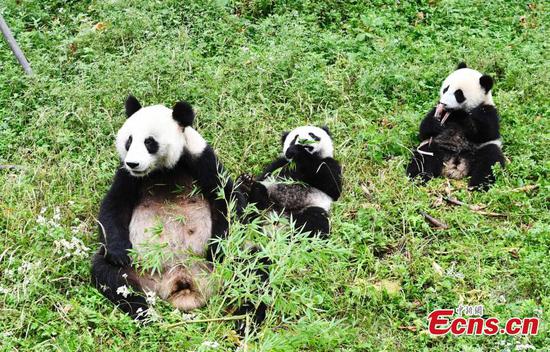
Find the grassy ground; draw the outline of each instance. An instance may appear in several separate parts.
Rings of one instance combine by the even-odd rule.
[[[270,291],[263,296],[270,306],[268,318],[257,339],[248,342],[249,349],[289,351],[422,350],[511,351],[526,348],[548,349],[550,309],[549,125],[548,4],[543,1],[481,1],[435,0],[414,2],[381,0],[371,2],[257,1],[46,1],[6,0],[0,8],[37,73],[33,78],[26,78],[5,44],[0,42],[0,164],[21,165],[18,169],[0,171],[0,350],[235,350],[231,322],[192,323],[168,329],[166,325],[190,318],[159,302],[156,306],[159,320],[141,328],[117,310],[89,285],[89,259],[97,247],[95,215],[118,162],[113,142],[115,133],[124,121],[123,100],[130,91],[146,104],[172,104],[180,98],[192,102],[198,111],[197,128],[212,144],[234,177],[243,172],[257,172],[279,152],[279,132],[303,124],[327,124],[333,132],[337,158],[342,161],[345,181],[343,196],[332,208],[332,237],[327,241],[286,240],[284,230],[271,238],[234,223],[232,238],[224,244],[229,256],[217,270],[226,283],[208,306],[195,312],[197,319],[228,316],[224,309],[255,286],[242,278],[239,245],[247,237],[262,242],[274,263]],[[462,60],[495,78],[494,99],[501,113],[507,169],[498,171],[498,182],[488,193],[468,193],[465,182],[435,180],[424,187],[408,182],[404,172],[421,118],[436,102],[439,83]],[[461,304],[484,304],[486,315],[507,319],[514,316],[539,316],[545,322],[538,336],[429,337],[426,315],[435,308],[454,308]],[[504,217],[488,216],[443,202],[441,197],[448,193],[469,204],[486,205],[488,211],[502,213]],[[449,224],[448,230],[435,230],[418,213],[423,210]]]

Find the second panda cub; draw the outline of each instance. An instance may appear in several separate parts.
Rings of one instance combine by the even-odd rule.
[[[282,155],[265,168],[263,173],[253,179],[247,175],[240,176],[240,189],[247,198],[248,203],[254,203],[259,210],[269,209],[287,216],[294,222],[296,228],[314,235],[327,236],[330,230],[328,215],[332,202],[340,198],[342,183],[341,168],[339,163],[333,158],[333,145],[331,137],[326,127],[321,128],[313,126],[300,126],[289,132],[285,132],[282,137]]]
[[[469,187],[473,189],[487,189],[490,184],[494,182],[492,166],[499,162],[504,167],[504,157],[501,150],[501,143],[499,129],[499,117],[493,102],[491,91],[493,84],[492,78],[468,67],[462,62],[454,72],[447,77],[440,88],[440,97],[437,106],[428,113],[420,125],[419,138],[422,141],[415,152],[412,160],[407,169],[407,174],[411,177],[420,176],[424,181],[440,176],[457,179],[469,176]]]

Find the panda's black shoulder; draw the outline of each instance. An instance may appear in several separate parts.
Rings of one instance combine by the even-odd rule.
[[[493,116],[497,118],[498,118],[498,112],[495,106],[494,105],[486,104],[481,104],[472,111],[473,116],[474,115],[478,115]]]

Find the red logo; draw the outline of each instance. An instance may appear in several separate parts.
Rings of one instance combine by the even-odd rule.
[[[540,324],[540,319],[536,317],[524,318],[518,318],[516,317],[508,319],[500,329],[500,320],[494,317],[482,318],[483,312],[483,306],[478,306],[474,307],[468,306],[465,307],[461,306],[456,309],[456,314],[467,313],[473,309],[480,317],[471,317],[455,316],[455,310],[452,309],[441,309],[435,310],[429,314],[428,319],[429,326],[428,327],[430,334],[437,335],[444,335],[450,333],[456,336],[461,335],[493,335],[497,334],[518,335],[537,335]]]

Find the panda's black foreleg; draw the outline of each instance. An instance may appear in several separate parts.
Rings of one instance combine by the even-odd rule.
[[[95,254],[92,263],[92,283],[97,289],[100,292],[123,311],[135,319],[140,320],[145,319],[148,305],[144,297],[138,293],[142,291],[136,281],[133,281],[133,270],[111,264],[105,257],[101,250]],[[126,293],[123,286],[133,291]]]
[[[209,244],[206,255],[206,259],[210,262],[218,261],[219,262],[223,261],[224,256],[222,252],[218,250],[219,244],[219,239],[225,238],[227,234],[229,226],[226,201],[225,199],[218,199],[213,202],[212,215],[213,220],[212,225],[212,234],[211,238],[216,239],[215,241],[211,241]]]
[[[492,169],[492,166],[499,162],[504,168],[505,162],[504,155],[499,147],[493,144],[490,144],[478,150],[475,155],[475,159],[470,168],[470,175],[469,189],[487,190],[492,183],[494,183],[495,179]]]
[[[328,214],[323,208],[317,207],[309,207],[305,209],[300,211],[294,211],[290,212],[291,217],[294,222],[295,220],[295,227],[303,232],[309,232],[311,237],[312,236],[318,235],[322,238],[327,238],[330,232],[330,227],[329,223]]]
[[[413,178],[420,177],[423,182],[426,182],[433,178],[441,175],[443,166],[443,162],[436,149],[428,144],[427,144],[419,148],[420,152],[418,150],[414,151],[413,157],[406,170],[408,177]]]
[[[434,117],[436,108],[429,111],[422,121],[420,125],[419,132],[419,140],[425,140],[431,137],[434,137],[438,135],[443,131],[445,127],[441,125],[441,123],[438,119]]]

